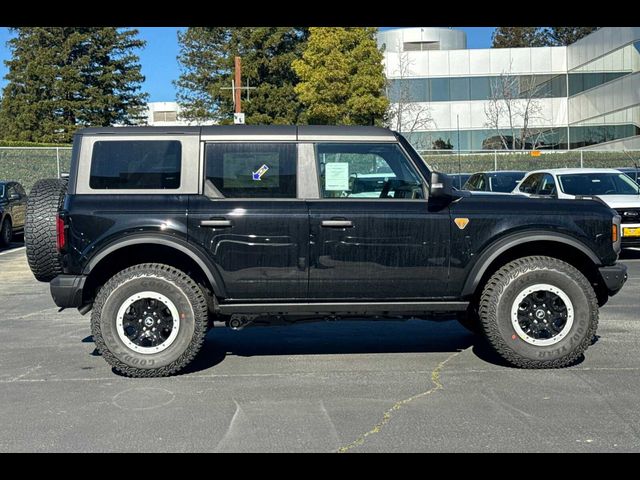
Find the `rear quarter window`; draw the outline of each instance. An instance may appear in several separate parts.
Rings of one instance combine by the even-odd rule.
[[[93,144],[89,185],[91,189],[123,189],[127,190],[146,189],[180,189],[181,175],[182,153],[181,142],[174,140],[124,140],[122,141],[98,141]]]

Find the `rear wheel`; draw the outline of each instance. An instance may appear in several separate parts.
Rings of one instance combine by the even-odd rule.
[[[0,246],[5,247],[11,243],[13,236],[11,219],[7,216],[3,221],[0,227]]]
[[[110,279],[99,291],[94,304],[91,321],[92,333],[97,347],[107,362],[119,372],[132,377],[156,377],[170,375],[179,371],[191,362],[202,346],[207,330],[208,316],[207,301],[200,287],[184,273],[170,266],[159,264],[141,264],[123,270]]]
[[[582,273],[572,266],[555,258],[537,256],[518,259],[504,266],[493,275],[485,287],[481,296],[479,314],[484,333],[491,347],[503,358],[512,365],[524,368],[556,368],[572,365],[590,345],[598,324],[598,305],[596,295],[591,285]]]

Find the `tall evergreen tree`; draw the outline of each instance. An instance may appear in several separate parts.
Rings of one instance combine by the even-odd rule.
[[[552,46],[564,46],[569,45],[577,41],[601,27],[548,27],[545,32],[546,44]]]
[[[308,35],[308,29],[299,27],[191,27],[178,35],[180,46],[179,60],[181,67],[180,77],[175,83],[178,88],[177,98],[182,108],[182,117],[197,121],[213,119],[223,123],[231,123],[233,116],[233,97],[230,89],[233,76],[234,56],[240,56],[242,60],[242,86],[251,86],[248,101],[246,91],[242,91],[242,107],[248,124],[287,124],[299,122],[302,108],[293,89],[298,80],[291,67],[292,61],[300,56]]]
[[[144,79],[135,50],[144,46],[145,42],[137,38],[137,30],[112,27],[22,27],[12,29],[15,36],[8,43],[12,51],[12,58],[5,62],[9,70],[0,108],[1,135],[6,139],[30,141],[59,142],[70,142],[75,129],[84,126],[106,126],[114,124],[128,124],[138,122],[145,107],[147,95],[140,92],[141,84]]]
[[[306,120],[312,124],[372,125],[381,123],[388,106],[388,101],[384,94],[385,80],[382,59],[382,52],[378,49],[375,37],[376,29],[369,27],[310,27],[310,35],[302,58],[293,62],[293,68],[302,81],[294,88],[301,101],[306,107]]]
[[[497,27],[494,31],[492,37],[492,48],[508,48],[531,47],[538,47],[546,45],[545,32],[541,27]]]

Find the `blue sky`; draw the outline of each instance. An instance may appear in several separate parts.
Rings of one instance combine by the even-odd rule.
[[[139,29],[141,38],[147,41],[147,46],[139,52],[142,68],[142,73],[147,77],[143,87],[150,95],[150,101],[175,101],[175,90],[171,82],[179,76],[179,68],[176,58],[178,54],[177,31],[184,27],[144,27]],[[490,48],[493,27],[457,27],[467,32],[468,48]],[[5,82],[4,77],[7,71],[4,61],[10,59],[10,51],[6,44],[11,36],[8,28],[0,27],[0,88],[4,88]],[[385,29],[393,27],[381,27]]]

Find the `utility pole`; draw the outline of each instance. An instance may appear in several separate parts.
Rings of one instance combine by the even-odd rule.
[[[234,64],[234,71],[235,75],[234,84],[234,95],[235,113],[242,113],[241,104],[241,57],[235,55]]]
[[[250,87],[248,81],[246,87],[242,87],[241,80],[241,57],[235,55],[234,60],[234,77],[231,81],[231,87],[220,87],[224,90],[232,90],[232,95],[234,107],[234,124],[245,124],[244,113],[242,112],[241,97],[242,90],[247,90],[247,100],[249,100],[249,93],[251,89],[255,89],[257,87]]]

